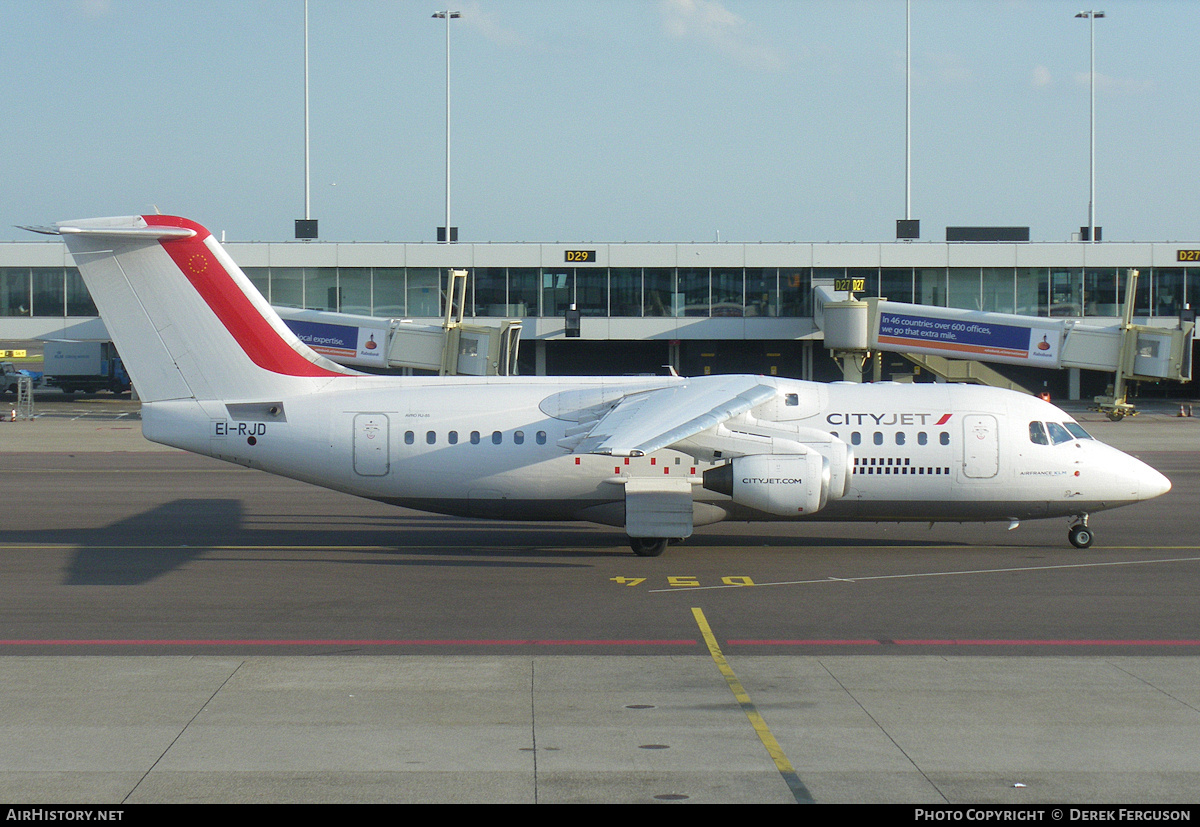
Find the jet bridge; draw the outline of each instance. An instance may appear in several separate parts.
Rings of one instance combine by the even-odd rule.
[[[465,308],[466,270],[452,270],[443,321],[441,325],[421,323],[408,319],[359,316],[328,311],[273,308],[301,340],[316,352],[340,364],[367,368],[435,371],[441,375],[501,376],[516,375],[522,322],[513,318],[492,324],[468,324],[463,321]]]
[[[1114,373],[1114,381],[1109,394],[1094,398],[1100,410],[1115,420],[1136,412],[1125,396],[1127,381],[1190,380],[1194,322],[1182,322],[1177,329],[1133,324],[1133,298],[1136,294],[1137,270],[1129,271],[1123,319],[1117,324],[1076,319],[1035,317],[899,303],[880,298],[854,299],[854,283],[836,283],[814,287],[815,325],[824,330],[826,346],[842,364],[846,379],[859,382],[870,355],[881,351],[898,352],[956,380],[998,385],[1003,377],[979,363],[1004,363],[1053,369],[1076,368]],[[956,367],[933,368],[937,360]]]

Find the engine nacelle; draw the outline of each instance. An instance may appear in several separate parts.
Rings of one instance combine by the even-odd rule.
[[[735,503],[782,517],[798,517],[816,513],[825,506],[829,498],[831,475],[829,461],[815,450],[796,454],[768,454],[739,457],[724,465],[706,471],[703,476],[704,488],[730,496]]]
[[[854,455],[851,446],[829,433],[802,427],[798,432],[798,440],[806,449],[818,451],[830,462],[831,480],[830,498],[837,499],[848,495],[854,463]]]

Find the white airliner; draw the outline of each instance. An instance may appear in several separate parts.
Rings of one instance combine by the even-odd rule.
[[[1092,543],[1088,514],[1156,497],[1170,490],[1170,480],[1140,461],[1091,438],[1068,414],[1035,397],[977,386],[820,383],[750,375],[623,378],[535,377],[512,378],[367,376],[331,363],[297,340],[207,229],[185,218],[152,215],[71,221],[38,230],[63,236],[141,397],[144,435],[154,441],[386,503],[445,514],[523,520],[588,521],[625,528],[635,554],[654,557],[699,526],[725,520],[942,521],[1010,521],[1066,516],[1071,544],[1083,548]]]

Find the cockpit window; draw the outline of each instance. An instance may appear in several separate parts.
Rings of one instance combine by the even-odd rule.
[[[1065,422],[1063,424],[1067,431],[1069,431],[1076,439],[1094,439],[1081,426],[1074,422]]]
[[[1052,442],[1056,445],[1073,440],[1072,435],[1059,423],[1050,422],[1046,423],[1047,431]]]
[[[1049,422],[1045,423],[1033,421],[1029,423],[1030,441],[1036,444],[1043,445],[1053,444],[1057,445],[1077,439],[1094,439],[1077,423],[1070,421],[1062,423]]]

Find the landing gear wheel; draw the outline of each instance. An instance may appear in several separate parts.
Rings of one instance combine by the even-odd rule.
[[[1084,525],[1075,525],[1070,528],[1068,534],[1068,539],[1073,546],[1080,549],[1084,549],[1089,548],[1092,544],[1094,536],[1090,529]]]
[[[665,550],[668,544],[669,540],[665,538],[642,538],[630,538],[630,544],[635,555],[642,557],[656,557],[661,555]]]

